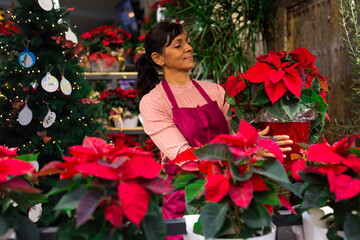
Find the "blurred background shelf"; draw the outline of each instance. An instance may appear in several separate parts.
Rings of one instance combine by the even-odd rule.
[[[120,83],[121,86],[122,82],[126,82],[129,84],[133,84],[136,82],[137,76],[137,72],[85,72],[84,75],[87,80],[92,81],[103,81],[103,80],[112,82],[110,87],[113,89],[117,88]]]
[[[108,134],[115,133],[123,133],[127,135],[146,135],[144,131],[144,128],[142,127],[128,128],[124,128],[121,132],[121,129],[119,128],[109,127],[107,128],[107,132]]]

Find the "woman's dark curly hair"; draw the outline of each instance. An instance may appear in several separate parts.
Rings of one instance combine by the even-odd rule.
[[[182,24],[164,21],[161,21],[153,25],[150,29],[146,35],[144,45],[145,49],[145,53],[141,55],[138,59],[135,64],[136,71],[138,72],[137,80],[135,89],[138,89],[141,97],[150,92],[161,80],[159,76],[158,71],[162,68],[152,60],[151,55],[154,52],[161,54],[163,53],[164,47],[169,46],[173,40],[175,38],[183,32]]]

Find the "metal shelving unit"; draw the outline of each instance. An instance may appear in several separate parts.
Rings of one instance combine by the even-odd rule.
[[[92,81],[110,81],[111,83],[111,88],[113,89],[117,88],[119,80],[136,80],[137,78],[137,72],[85,72],[84,75],[87,80]],[[109,127],[107,133],[121,133],[121,132],[127,135],[145,135],[145,133],[143,127],[129,128],[124,128],[124,129]]]
[[[116,88],[119,80],[128,80],[128,79],[132,80],[136,80],[137,78],[137,72],[85,72],[84,75],[87,80],[92,81],[97,81],[101,80],[110,81],[111,83],[111,88]]]

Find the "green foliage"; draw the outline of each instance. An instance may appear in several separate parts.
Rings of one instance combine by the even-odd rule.
[[[74,49],[64,48],[54,38],[64,34],[67,30],[69,11],[64,8],[48,11],[44,11],[39,5],[27,0],[18,0],[16,7],[11,10],[13,14],[13,20],[21,32],[12,36],[0,36],[0,42],[2,59],[0,69],[0,92],[5,97],[0,97],[0,145],[5,145],[9,147],[19,146],[19,153],[40,152],[39,160],[40,166],[52,160],[61,159],[63,154],[67,152],[67,146],[80,144],[85,136],[91,136],[96,132],[101,133],[101,124],[95,120],[99,116],[100,106],[80,103],[82,98],[87,98],[92,89],[82,74],[83,70],[78,64],[79,60],[74,54]],[[41,86],[41,81],[48,71],[61,82],[63,72],[65,78],[70,81],[73,91],[68,97],[59,90],[52,93],[45,91]],[[38,58],[32,68],[23,68],[18,62],[18,56],[25,48],[24,43],[29,40],[28,48]],[[19,113],[22,109],[20,102],[24,102],[28,98],[27,104],[33,113],[33,118],[29,125],[21,126],[17,120]],[[42,127],[42,122],[50,107],[51,111],[56,113],[56,122],[48,128]],[[57,24],[61,17],[66,24]],[[46,137],[51,137],[51,141],[46,141]]]
[[[227,76],[241,72],[245,72],[250,65],[250,60],[255,48],[255,43],[261,40],[261,36],[266,37],[265,33],[267,29],[272,22],[271,7],[271,1],[265,0],[257,0],[253,1],[243,0],[227,1],[229,0],[186,0],[180,2],[179,6],[173,7],[168,14],[167,19],[178,19],[185,22],[184,26],[190,38],[191,44],[194,49],[195,67],[192,73],[195,78],[200,79],[212,79],[221,84],[226,81]]]
[[[199,213],[196,210],[200,209],[200,220],[194,226],[194,232],[205,236],[205,239],[223,237],[224,232],[231,227],[235,228],[235,235],[231,237],[240,238],[245,238],[252,237],[256,234],[261,233],[265,234],[269,232],[272,219],[270,214],[264,205],[279,206],[281,202],[276,192],[275,185],[285,185],[291,190],[302,191],[301,187],[296,186],[292,186],[282,165],[278,160],[269,159],[263,160],[248,159],[246,155],[236,156],[231,150],[227,144],[221,143],[208,144],[196,149],[191,150],[195,155],[204,168],[195,174],[182,172],[175,177],[172,184],[180,188],[185,190],[185,199],[187,212],[193,214]],[[229,181],[230,187],[237,187],[236,192],[240,193],[244,192],[242,196],[232,196],[231,190],[227,189],[225,183],[220,184],[215,187],[209,187],[217,184],[208,180],[216,175],[222,175],[228,179],[223,182]],[[261,191],[254,191],[250,194],[247,188],[252,176],[260,178],[268,188]],[[221,195],[223,196],[220,200],[205,199],[205,195],[209,196],[207,191],[217,191],[210,194],[215,195]],[[247,207],[241,207],[236,200],[238,197],[242,201],[249,200]],[[234,138],[232,147],[236,146],[235,142],[244,144],[242,140]],[[252,152],[248,148],[247,151]],[[251,199],[247,198],[251,195]],[[219,176],[218,181],[221,181]]]
[[[344,34],[342,39],[346,44],[348,49],[348,53],[351,59],[351,63],[354,70],[356,74],[360,76],[360,25],[359,21],[360,3],[359,1],[349,0],[339,0],[339,10],[340,14],[339,23],[342,26]],[[359,78],[354,78],[351,87],[351,93],[347,100],[351,106],[352,118],[344,125],[337,123],[337,128],[336,129],[344,135],[356,133],[360,133],[360,100],[359,96],[360,90],[360,82]]]

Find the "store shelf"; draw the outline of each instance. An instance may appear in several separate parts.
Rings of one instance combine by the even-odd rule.
[[[137,72],[85,72],[84,75],[87,80],[92,81],[97,81],[102,80],[111,81],[111,88],[115,89],[117,86],[119,80],[136,80],[137,78]]]
[[[121,131],[121,129],[119,128],[108,127],[107,129],[107,133],[123,133],[127,135],[145,135],[144,128],[142,127],[129,128],[125,128]]]

